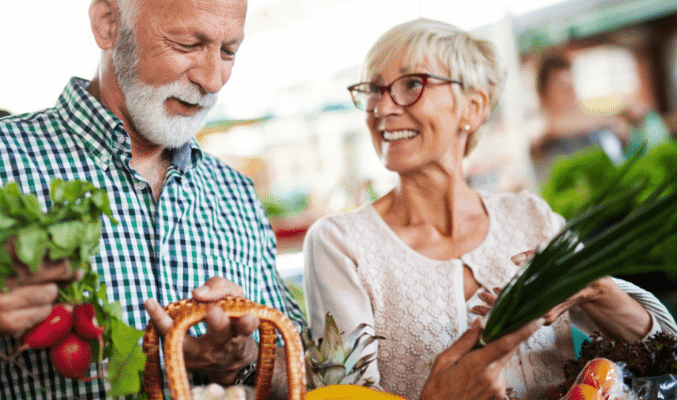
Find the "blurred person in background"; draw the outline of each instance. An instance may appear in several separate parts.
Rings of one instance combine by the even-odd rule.
[[[244,34],[247,0],[92,0],[89,10],[92,32],[101,52],[100,64],[91,81],[73,77],[52,109],[0,119],[0,183],[17,182],[25,192],[36,193],[40,202],[48,208],[51,179],[86,180],[108,192],[113,216],[118,224],[104,217],[99,254],[92,258],[92,267],[106,284],[108,299],[120,302],[123,321],[140,330],[153,322],[164,335],[173,322],[160,305],[192,297],[199,301],[213,302],[228,295],[239,296],[278,309],[292,319],[300,331],[305,325],[303,315],[275,269],[275,236],[249,179],[200,149],[194,138],[230,74]],[[202,324],[183,342],[186,364],[195,382],[207,381],[224,385],[251,380],[259,348],[252,336],[260,321],[250,313],[240,318],[228,318],[220,307],[212,307]],[[47,317],[59,295],[59,283],[82,277],[71,270],[67,259],[44,260],[39,270],[32,274],[17,258],[11,241],[4,247],[4,256],[24,279],[7,279],[8,291],[0,293],[0,352],[10,355],[22,333]],[[0,360],[0,398],[99,399],[108,398],[104,379],[82,381],[65,378],[55,370],[46,350],[25,350],[15,360],[30,371],[30,377],[7,359]],[[285,396],[284,358],[280,352],[272,390],[273,395]],[[93,364],[87,376],[97,375]]]
[[[545,56],[538,69],[536,85],[544,121],[544,126],[541,132],[532,139],[530,150],[539,182],[546,180],[556,158],[574,154],[591,146],[600,146],[614,163],[618,164],[624,161],[624,149],[630,139],[632,126],[640,124],[649,109],[645,102],[633,101],[626,104],[622,111],[615,115],[595,115],[584,110],[576,92],[571,62],[562,55],[557,54]]]
[[[636,342],[662,329],[677,332],[671,314],[653,295],[631,284],[608,277],[596,281],[545,315],[546,324],[521,344],[514,341],[515,351],[500,363],[448,376],[439,370],[444,364],[454,365],[459,356],[454,352],[464,331],[477,329],[472,320],[487,313],[501,288],[513,277],[530,252],[559,232],[566,221],[537,196],[529,193],[496,194],[471,189],[464,178],[463,161],[478,141],[477,133],[499,98],[505,76],[493,45],[441,21],[418,19],[396,26],[384,34],[368,52],[362,72],[362,82],[349,87],[355,105],[366,112],[366,121],[376,153],[386,168],[398,174],[398,184],[386,195],[347,214],[327,216],[313,223],[304,242],[304,281],[312,337],[322,336],[326,312],[331,312],[341,332],[351,332],[362,323],[371,325],[383,339],[365,349],[362,355],[376,352],[376,362],[371,364],[364,379],[372,379],[379,388],[410,399],[425,398],[443,387],[456,394],[466,391],[466,396],[446,398],[496,398],[543,399],[548,389],[564,381],[563,363],[574,356],[571,323],[588,333],[598,330],[609,336]]]

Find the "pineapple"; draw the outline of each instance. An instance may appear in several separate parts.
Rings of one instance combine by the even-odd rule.
[[[365,347],[382,337],[371,334],[364,329],[370,326],[366,324],[360,324],[349,336],[345,344],[331,313],[327,313],[323,336],[317,342],[313,341],[308,330],[304,330],[301,335],[305,350],[305,357],[308,380],[308,389],[312,389],[339,384],[347,384],[358,385],[358,381],[362,378],[368,366],[376,357],[373,352],[358,359]],[[369,387],[373,385],[373,381],[367,379],[361,386]]]

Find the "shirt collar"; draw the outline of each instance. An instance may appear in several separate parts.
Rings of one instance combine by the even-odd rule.
[[[65,122],[73,132],[81,137],[88,151],[105,167],[112,161],[112,156],[116,155],[122,158],[131,158],[131,141],[122,121],[113,113],[107,109],[93,96],[86,89],[89,84],[89,80],[73,77],[69,82],[58,99],[56,107],[59,113]],[[174,153],[172,163],[182,172],[188,171],[202,160],[203,154],[196,140],[194,139],[178,148]]]

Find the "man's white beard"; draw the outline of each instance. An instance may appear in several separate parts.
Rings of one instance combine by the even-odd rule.
[[[127,110],[130,115],[131,121],[138,132],[145,138],[153,143],[168,148],[177,148],[191,140],[199,131],[209,110],[213,107],[217,99],[217,93],[203,93],[197,85],[190,83],[181,83],[177,81],[157,87],[141,82],[138,76],[138,56],[133,31],[123,28],[119,36],[117,45],[114,51],[113,59],[119,84],[125,98]],[[200,105],[200,109],[193,116],[168,115],[164,102],[171,96],[187,103]]]

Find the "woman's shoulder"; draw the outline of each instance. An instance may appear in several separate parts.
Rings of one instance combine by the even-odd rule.
[[[521,215],[523,217],[525,213],[528,215],[539,215],[550,216],[553,212],[548,204],[543,198],[532,192],[524,190],[519,192],[494,193],[483,191],[479,192],[484,204],[488,209],[488,213],[492,211],[496,212]]]
[[[482,199],[499,205],[508,206],[518,204],[523,204],[535,207],[543,207],[550,208],[543,198],[539,196],[535,193],[527,190],[523,190],[518,192],[492,192],[481,190],[479,192]]]
[[[328,214],[319,218],[312,224],[307,233],[307,236],[313,237],[330,234],[344,236],[349,236],[355,232],[360,231],[362,227],[373,224],[373,215],[375,212],[371,203],[366,203],[352,210],[345,212]]]
[[[492,222],[492,224],[500,226],[504,229],[511,228],[521,230],[530,231],[548,237],[561,228],[564,223],[564,219],[553,211],[548,204],[543,198],[532,192],[526,191],[519,192],[499,193],[480,192],[485,206]]]

